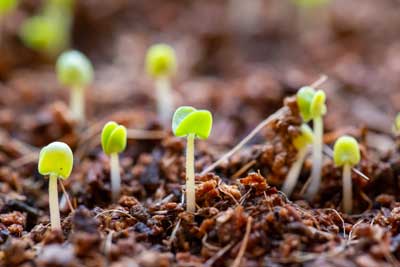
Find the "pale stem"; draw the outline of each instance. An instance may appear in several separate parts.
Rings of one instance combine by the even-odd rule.
[[[112,198],[113,202],[114,202],[118,201],[120,193],[121,179],[120,174],[119,157],[117,153],[112,153],[110,156],[110,160],[111,178],[111,184]]]
[[[312,163],[313,163],[312,167],[311,178],[310,176],[311,181],[308,189],[305,196],[309,201],[313,200],[316,194],[319,189],[321,180],[322,159],[323,135],[323,121],[321,116],[313,119],[313,124],[314,136],[312,156]]]
[[[73,117],[76,120],[80,123],[83,123],[85,120],[85,102],[84,95],[85,93],[84,88],[78,87],[73,87],[75,88],[71,88],[70,99],[70,110]]]
[[[59,208],[58,195],[57,182],[58,178],[57,175],[51,174],[49,178],[49,203],[50,215],[51,229],[53,230],[57,230],[61,229],[60,216]]]
[[[292,165],[288,173],[282,188],[282,191],[289,197],[292,193],[297,183],[301,169],[302,166],[306,158],[308,150],[308,146],[305,146],[305,147],[299,150],[296,157],[296,160]]]
[[[186,158],[186,208],[188,212],[195,212],[196,203],[195,200],[195,182],[194,161],[194,143],[195,135],[190,133],[187,137]]]
[[[162,78],[157,78],[155,81],[157,100],[157,106],[158,116],[161,122],[164,127],[170,127],[171,120],[171,116],[174,108],[173,97],[172,93],[171,92],[171,87],[170,80],[166,77],[160,77]]]
[[[351,167],[348,163],[343,166],[343,182],[342,180],[343,186],[343,198],[342,203],[344,212],[349,214],[352,213],[352,198],[353,200],[352,191],[352,182],[351,171]]]

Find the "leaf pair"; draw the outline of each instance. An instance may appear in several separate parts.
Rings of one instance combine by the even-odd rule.
[[[176,57],[175,52],[173,48],[165,44],[157,44],[150,47],[147,53],[146,58],[146,70],[148,74],[156,78],[169,76],[175,73],[176,69]]]
[[[127,132],[125,127],[121,125],[119,125],[115,122],[111,121],[106,124],[103,128],[101,136],[101,144],[104,152],[108,155],[115,153],[119,153],[125,150],[127,141]]]
[[[72,50],[73,51],[68,51],[61,54],[57,61],[56,66],[58,78],[60,82],[64,85],[72,87],[82,87],[87,85],[91,83],[93,79],[93,67],[89,59],[85,55],[78,51]]]
[[[355,138],[354,138],[350,136],[341,136],[335,143],[334,148],[334,152],[333,156],[334,160],[336,166],[342,166],[346,164],[353,166],[358,164],[360,160],[360,151],[358,143]]]
[[[326,113],[327,109],[325,104],[326,98],[324,91],[320,90],[316,91],[311,87],[307,86],[301,88],[298,92],[296,98],[300,113],[304,121],[307,122],[314,118],[322,116]]]
[[[198,110],[192,107],[188,106],[182,106],[176,110],[173,116],[172,124],[172,128],[175,135],[179,137],[183,137],[192,134],[201,139],[207,139],[210,134],[212,127],[212,115],[209,111],[205,110]]]
[[[65,179],[69,177],[72,170],[73,164],[73,155],[72,151],[68,145],[62,142],[54,142],[42,148],[40,152],[39,158],[38,169],[39,173],[43,175],[55,175],[60,178]]]

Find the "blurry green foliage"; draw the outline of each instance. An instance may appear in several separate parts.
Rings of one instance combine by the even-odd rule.
[[[5,15],[14,10],[17,6],[19,2],[18,0],[0,0],[0,17],[4,16]]]
[[[322,6],[327,5],[329,4],[331,0],[291,0],[298,6],[304,8],[313,8]]]

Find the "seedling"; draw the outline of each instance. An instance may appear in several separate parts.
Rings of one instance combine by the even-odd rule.
[[[294,3],[298,6],[302,8],[313,8],[327,5],[328,3],[329,5],[330,0],[293,0]]]
[[[111,189],[112,193],[112,198],[114,202],[118,200],[120,193],[121,182],[120,173],[119,157],[118,154],[124,151],[126,147],[127,137],[127,132],[125,127],[114,122],[111,121],[104,125],[101,136],[101,142],[104,153],[110,156]]]
[[[51,228],[54,230],[61,229],[59,206],[58,197],[57,183],[58,177],[65,180],[69,177],[72,170],[73,164],[73,154],[69,146],[62,142],[53,142],[46,146],[40,151],[38,167],[38,170],[41,175],[49,175],[49,202],[50,214]]]
[[[392,129],[392,131],[396,136],[400,135],[400,112],[396,115]]]
[[[59,82],[64,85],[70,87],[71,91],[70,100],[70,109],[73,116],[77,121],[81,123],[85,121],[84,100],[84,93],[85,87],[91,83],[93,79],[93,67],[89,59],[85,55],[78,51],[73,50],[62,53],[59,57],[57,61],[56,68]]]
[[[289,197],[293,191],[298,180],[299,175],[303,164],[305,160],[309,150],[309,146],[313,141],[313,134],[311,128],[306,124],[301,125],[301,131],[300,135],[293,140],[293,144],[297,150],[296,161],[292,165],[290,169],[283,185],[282,190]]]
[[[334,148],[334,152],[333,156],[335,165],[339,167],[343,167],[343,177],[342,175],[343,183],[343,201],[342,199],[343,210],[347,213],[352,213],[352,182],[351,171],[352,167],[358,164],[360,160],[360,152],[358,143],[354,137],[348,136],[341,136],[335,143]]]
[[[168,125],[174,108],[173,97],[171,90],[171,83],[170,78],[175,74],[176,70],[176,57],[175,52],[173,48],[165,44],[157,44],[149,47],[146,57],[146,70],[149,75],[154,78],[157,98],[157,103],[158,115],[161,122],[164,126]]]
[[[207,139],[212,129],[212,114],[206,110],[198,110],[189,106],[181,106],[175,112],[172,121],[172,127],[174,135],[178,137],[187,137],[186,156],[186,210],[189,212],[195,212],[196,205],[195,196],[195,181],[194,158],[194,138]]]
[[[300,89],[297,94],[297,103],[299,107],[300,113],[304,121],[304,122],[313,121],[313,129],[314,135],[313,146],[312,159],[313,163],[309,186],[306,193],[306,199],[312,200],[317,192],[319,188],[321,179],[322,159],[323,137],[323,121],[322,117],[327,111],[325,103],[326,98],[325,93],[321,90],[316,91],[314,88],[307,86]]]

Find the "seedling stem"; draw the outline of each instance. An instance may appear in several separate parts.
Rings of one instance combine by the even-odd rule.
[[[187,211],[190,212],[195,212],[195,182],[194,161],[194,146],[195,134],[189,134],[187,137],[186,158],[186,191],[187,207]]]
[[[120,190],[121,180],[119,166],[119,158],[118,153],[113,153],[111,154],[110,155],[110,159],[111,179],[111,184],[112,198],[115,203],[118,199],[120,194]]]
[[[289,197],[292,193],[294,188],[295,188],[301,169],[301,168],[305,160],[308,153],[308,146],[305,146],[305,147],[299,150],[297,155],[296,160],[291,167],[283,185],[282,190]]]
[[[313,166],[311,176],[311,180],[310,185],[306,193],[306,197],[310,202],[314,198],[319,188],[321,180],[321,173],[323,158],[322,150],[323,128],[323,123],[322,116],[318,116],[313,119],[314,140],[313,145],[313,151],[312,155],[313,161]]]
[[[350,164],[347,164],[343,165],[343,174],[342,178],[343,188],[343,199],[342,204],[343,202],[343,211],[349,214],[352,213],[352,202],[353,196],[352,187],[352,183],[351,170],[352,166]]]
[[[75,88],[71,88],[70,103],[70,108],[73,118],[77,120],[77,121],[81,123],[85,121],[85,109],[84,92],[83,88],[79,87],[73,87]]]
[[[163,125],[165,126],[169,125],[171,117],[171,115],[173,112],[173,97],[171,93],[171,88],[170,79],[167,77],[163,76],[163,77],[156,78],[155,82],[156,84],[157,102],[157,106],[159,117]]]
[[[59,208],[58,195],[57,183],[58,177],[54,174],[50,174],[49,179],[49,200],[50,218],[51,226],[52,230],[57,230],[61,229],[60,218]]]

